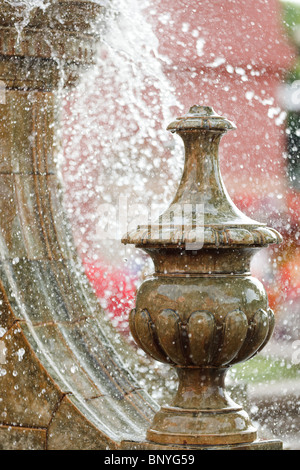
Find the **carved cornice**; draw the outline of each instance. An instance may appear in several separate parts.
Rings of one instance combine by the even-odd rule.
[[[240,226],[234,227],[230,226],[216,227],[209,226],[203,228],[203,247],[208,248],[225,247],[263,247],[272,244],[277,244],[282,242],[282,237],[276,230],[265,226]],[[199,233],[199,226],[197,232],[193,229],[183,231],[182,227],[168,228],[152,225],[150,229],[146,226],[141,226],[129,233],[122,239],[122,243],[127,244],[134,244],[142,247],[149,246],[178,246],[197,242],[196,234]]]
[[[18,32],[12,27],[8,27],[0,26],[0,33],[1,40],[0,45],[0,54],[4,56],[15,57],[32,57],[37,58],[62,60],[66,62],[89,63],[93,63],[94,55],[97,42],[94,36],[74,31],[67,31],[48,29],[35,29],[25,28],[22,32],[21,38],[18,42]]]

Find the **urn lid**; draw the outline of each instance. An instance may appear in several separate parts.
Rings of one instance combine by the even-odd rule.
[[[184,130],[196,130],[198,129],[225,132],[229,130],[236,129],[236,126],[232,122],[221,116],[216,113],[212,107],[199,105],[195,105],[190,108],[188,113],[178,118],[174,121],[166,128],[172,132],[172,133],[177,132]]]
[[[275,230],[244,215],[232,202],[226,190],[220,173],[218,151],[219,142],[223,134],[229,130],[236,128],[234,124],[225,118],[216,114],[212,107],[196,105],[191,107],[187,114],[178,118],[169,125],[167,129],[180,135],[185,145],[185,164],[180,184],[172,204],[159,218],[155,223],[140,226],[125,235],[121,242],[125,244],[133,244],[145,248],[157,247],[182,248],[189,245],[189,249],[213,248],[246,247],[261,247],[282,241],[280,234]]]

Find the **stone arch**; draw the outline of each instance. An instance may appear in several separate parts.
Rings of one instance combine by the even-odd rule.
[[[67,87],[76,81],[80,68],[92,63],[96,40],[88,30],[91,19],[102,12],[102,7],[89,1],[53,0],[47,11],[33,10],[28,25],[22,33],[22,41],[17,42],[17,33],[13,25],[13,9],[9,4],[1,5],[1,48],[0,81],[6,85],[6,100],[0,106],[0,133],[2,144],[0,166],[0,314],[2,361],[0,371],[0,449],[120,449],[125,438],[138,441],[143,439],[152,417],[158,406],[140,386],[130,370],[139,361],[134,352],[108,323],[82,270],[73,245],[67,220],[62,212],[61,190],[54,161],[54,148],[55,130],[60,125],[56,120],[56,91],[60,78],[54,54],[64,61]],[[63,26],[55,20],[61,14],[66,20]]]

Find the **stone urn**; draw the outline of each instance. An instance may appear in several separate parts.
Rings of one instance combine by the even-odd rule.
[[[132,244],[148,253],[154,262],[155,271],[138,289],[135,306],[130,315],[130,326],[133,337],[139,346],[155,360],[170,364],[176,368],[179,379],[178,391],[170,405],[161,407],[155,416],[147,434],[147,440],[161,444],[212,446],[252,443],[257,440],[257,431],[244,410],[229,397],[224,386],[225,376],[231,366],[251,358],[263,348],[271,337],[274,326],[274,315],[269,306],[266,291],[261,283],[250,275],[250,260],[259,249],[282,241],[279,232],[249,218],[240,212],[230,199],[224,186],[219,167],[218,147],[223,134],[235,127],[230,121],[216,114],[210,106],[193,106],[186,115],[178,118],[168,126],[168,130],[179,135],[183,140],[185,148],[185,164],[180,185],[171,206],[161,215],[156,223],[146,226],[139,226],[123,238],[122,243]]]

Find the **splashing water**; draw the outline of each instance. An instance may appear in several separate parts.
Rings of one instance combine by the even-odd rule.
[[[129,220],[135,217],[134,227],[147,213],[147,202],[156,202],[158,207],[171,197],[179,174],[175,174],[181,167],[174,162],[176,152],[171,152],[169,136],[164,129],[174,116],[174,106],[181,110],[181,105],[175,97],[170,83],[163,73],[163,65],[169,60],[158,53],[158,41],[149,23],[145,20],[144,11],[149,2],[136,0],[112,2],[106,14],[105,25],[99,24],[102,40],[99,50],[96,67],[83,78],[75,93],[68,96],[66,102],[65,142],[64,157],[60,163],[65,184],[74,195],[74,184],[78,189],[75,196],[65,198],[75,232],[80,233],[79,250],[88,267],[88,273],[105,307],[110,307],[115,318],[116,311],[123,315],[126,293],[133,291],[132,284],[139,277],[145,263],[141,255],[137,257],[136,250],[122,247],[119,240],[128,228],[119,230],[120,198],[126,199]],[[116,294],[116,285],[112,278],[124,287]],[[100,287],[95,276],[104,279]],[[104,234],[103,229],[108,222],[109,227]],[[141,208],[145,208],[145,213],[141,214]]]
[[[101,40],[95,68],[84,76],[79,86],[65,98],[65,119],[63,130],[64,147],[59,162],[60,168],[66,188],[66,204],[74,231],[75,240],[89,277],[103,306],[116,327],[127,332],[127,315],[133,302],[134,289],[147,270],[147,260],[133,248],[123,248],[119,240],[125,229],[118,233],[118,217],[122,209],[119,203],[120,197],[127,200],[129,219],[133,217],[132,227],[142,222],[149,202],[166,207],[175,190],[181,172],[183,153],[175,147],[176,143],[165,130],[167,124],[184,109],[163,70],[165,66],[173,66],[169,58],[161,55],[159,42],[151,24],[151,0],[94,0],[107,8],[106,17],[94,25]],[[237,115],[239,122],[239,129],[243,128],[243,115],[248,116],[252,126],[257,128],[256,139],[264,132],[264,145],[261,149],[251,141],[251,152],[245,144],[249,130],[248,121],[238,138],[244,145],[237,150],[231,145],[231,156],[224,163],[230,170],[230,183],[243,188],[240,204],[247,202],[246,190],[254,178],[252,186],[259,191],[262,179],[258,178],[260,172],[265,172],[263,180],[277,183],[282,179],[270,171],[276,162],[274,136],[267,128],[272,120],[281,127],[286,113],[276,105],[274,90],[269,88],[265,66],[270,59],[259,56],[257,62],[252,47],[264,35],[250,32],[255,23],[241,19],[241,41],[246,37],[250,38],[241,49],[245,53],[252,42],[248,53],[241,63],[235,58],[234,43],[226,40],[235,34],[227,34],[228,28],[218,25],[219,16],[214,11],[209,21],[209,1],[201,3],[204,21],[199,21],[199,16],[193,20],[196,2],[181,1],[171,12],[160,13],[155,20],[163,25],[164,37],[169,37],[171,24],[181,8],[186,10],[182,16],[182,29],[177,30],[170,49],[178,49],[181,60],[189,70],[186,81],[181,86],[184,91],[189,90],[189,101],[193,95],[192,104],[196,103],[199,93],[203,102],[212,104],[230,116]],[[16,28],[19,40],[35,9],[46,10],[52,2],[45,0],[3,0],[16,9]],[[293,287],[293,296],[284,307],[291,318],[292,302],[299,301],[298,264],[295,260],[283,273],[293,279],[286,284]],[[273,274],[276,256],[265,253],[265,258],[257,259],[256,269],[261,269],[261,278],[270,276],[270,283],[274,284]],[[280,185],[277,189],[265,191],[265,201],[270,200],[270,207],[283,198]],[[262,366],[261,362],[253,362],[248,373],[251,380],[261,376],[258,372]],[[242,184],[239,176],[239,167],[245,172],[250,167],[249,180]],[[270,46],[265,39],[260,51],[274,50],[275,40]],[[266,203],[257,198],[259,210],[267,212]],[[167,377],[165,387],[169,392],[175,383]],[[272,362],[275,371],[270,377],[278,377],[278,362]],[[279,291],[284,298],[285,293],[279,277]],[[260,161],[252,158],[255,152],[263,157]],[[260,112],[265,116],[264,122],[258,120]],[[161,390],[156,390],[156,398],[160,399]],[[212,36],[210,22],[216,26]],[[237,8],[242,2],[230,1],[231,6],[237,3]],[[292,345],[298,347],[298,335]],[[286,367],[284,362],[280,367],[286,373]],[[278,346],[274,343],[275,353],[278,354]],[[287,320],[283,317],[283,331]],[[298,368],[294,374],[300,377]],[[270,272],[265,268],[269,262]],[[0,375],[7,372],[1,368]],[[295,356],[298,361],[299,349]],[[252,110],[257,107],[256,115]],[[271,157],[265,158],[264,152]]]

